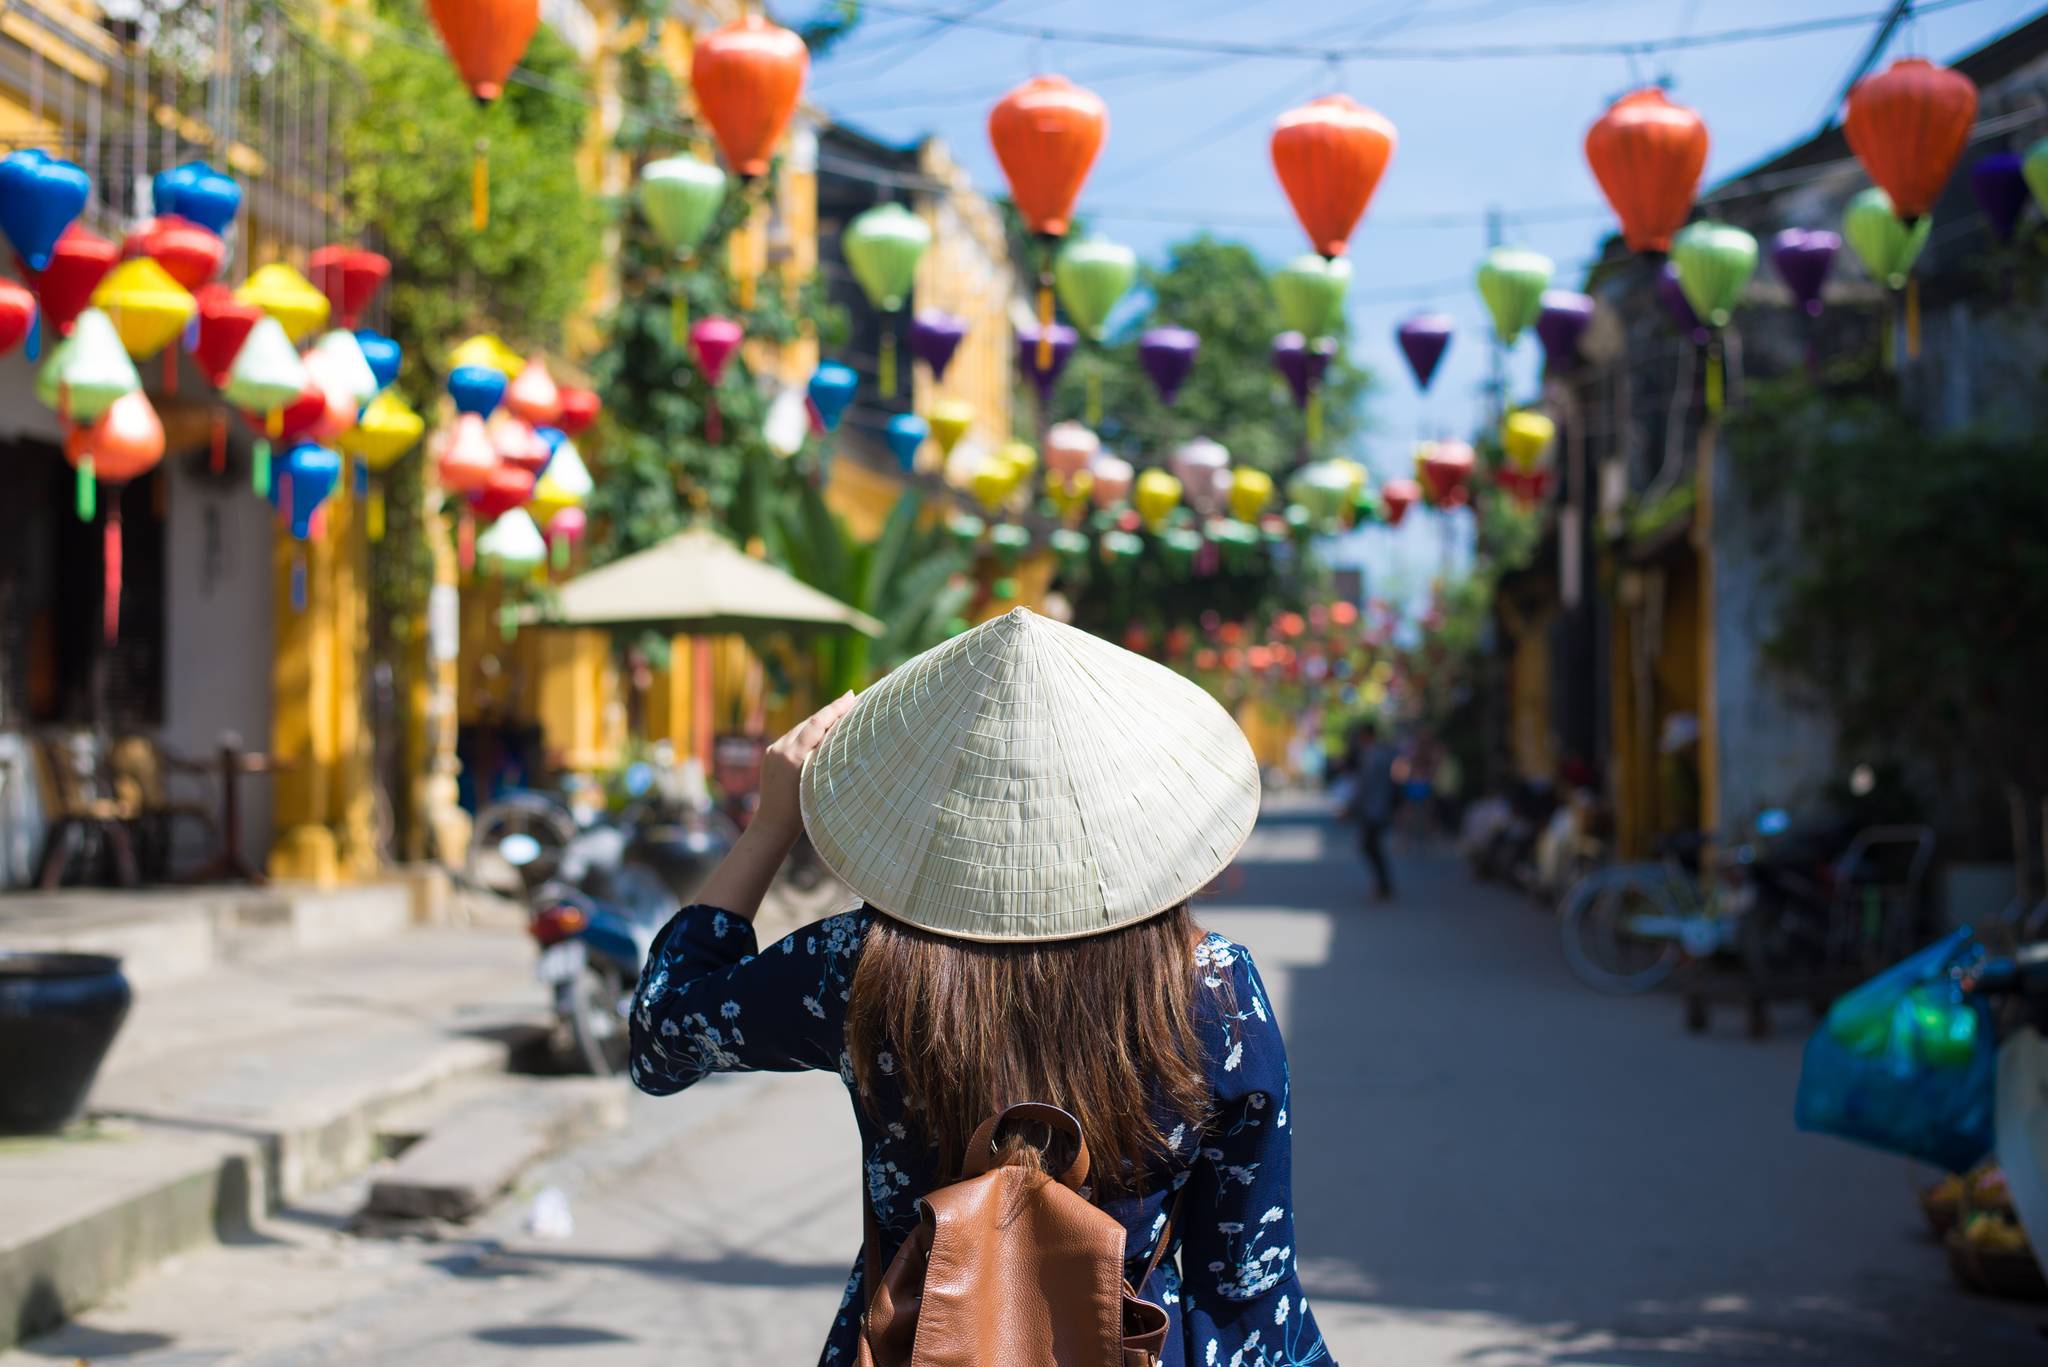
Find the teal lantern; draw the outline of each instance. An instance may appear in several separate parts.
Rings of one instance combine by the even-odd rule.
[[[910,298],[919,261],[931,242],[931,229],[923,219],[898,202],[886,202],[864,211],[847,224],[841,235],[841,248],[850,269],[872,306],[887,314],[901,310]],[[878,381],[884,395],[896,393],[896,339],[894,326],[883,325]]]
[[[1346,258],[1327,259],[1311,253],[1294,258],[1273,274],[1272,286],[1286,330],[1298,332],[1311,341],[1340,331],[1343,299],[1351,277],[1351,264]]]
[[[1512,345],[1526,329],[1533,325],[1542,309],[1542,297],[1555,271],[1550,259],[1529,249],[1503,247],[1490,250],[1477,271],[1477,287],[1492,319],[1497,337],[1505,345]]]

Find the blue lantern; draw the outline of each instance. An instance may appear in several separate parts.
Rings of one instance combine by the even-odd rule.
[[[84,171],[73,163],[53,158],[39,150],[20,150],[0,159],[0,230],[32,271],[46,269],[54,245],[83,209],[90,195],[91,181]]]
[[[240,188],[233,178],[203,162],[194,161],[158,174],[152,180],[152,198],[156,214],[173,213],[206,227],[217,235],[224,235],[238,213],[242,197]]]
[[[917,453],[929,435],[929,426],[925,419],[914,414],[904,413],[891,418],[886,429],[886,440],[902,471],[908,473],[914,470]]]
[[[507,387],[507,377],[500,371],[484,366],[469,365],[455,367],[448,376],[447,389],[459,413],[472,413],[488,418],[499,406]]]
[[[359,329],[355,335],[380,390],[389,387],[397,378],[401,367],[402,351],[399,345],[388,337],[371,329]]]
[[[312,519],[334,490],[341,474],[342,462],[338,453],[312,442],[299,442],[273,460],[270,500],[284,516],[293,537],[303,541],[310,536]]]
[[[535,473],[536,481],[545,476],[556,454],[568,437],[560,428],[549,426],[539,426],[534,429],[536,436],[546,448],[548,459]]]
[[[808,392],[812,404],[827,433],[836,431],[846,410],[851,403],[858,387],[858,374],[849,367],[837,362],[827,361],[820,365],[809,381]]]

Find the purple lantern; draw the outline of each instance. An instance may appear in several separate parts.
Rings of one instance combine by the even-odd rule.
[[[1039,330],[1035,323],[1018,328],[1016,336],[1018,366],[1037,391],[1041,403],[1049,402],[1056,382],[1070,359],[1079,337],[1075,329],[1064,324],[1054,323],[1051,328],[1051,364],[1042,370],[1037,366]]]
[[[1697,345],[1705,345],[1710,339],[1711,334],[1701,321],[1683,291],[1675,265],[1667,260],[1658,272],[1657,292],[1674,324],[1681,333],[1687,336]]]
[[[1809,317],[1818,317],[1822,310],[1822,293],[1826,277],[1842,242],[1840,236],[1830,231],[1793,228],[1780,231],[1771,240],[1770,259],[1777,274]]]
[[[1407,318],[1397,326],[1397,342],[1411,369],[1419,389],[1426,392],[1453,333],[1454,321],[1449,315],[1424,313]]]
[[[925,363],[930,370],[934,381],[941,380],[949,363],[967,332],[969,325],[966,319],[937,309],[920,309],[915,314],[909,329],[909,344],[914,356]]]
[[[1323,338],[1310,345],[1299,332],[1289,331],[1276,336],[1272,350],[1273,363],[1285,380],[1298,408],[1306,409],[1314,391],[1323,378],[1336,351],[1337,344],[1335,338]]]
[[[1146,331],[1138,342],[1138,358],[1163,403],[1171,405],[1191,372],[1200,344],[1199,334],[1185,328],[1163,327]]]
[[[1541,309],[1535,324],[1535,330],[1544,351],[1546,371],[1562,374],[1574,368],[1579,359],[1579,344],[1594,315],[1596,302],[1589,296],[1571,291],[1549,290],[1541,295]]]
[[[1982,157],[1972,165],[1970,173],[1971,190],[1984,216],[2001,242],[2011,241],[2019,218],[2030,196],[2023,172],[2023,158],[2017,153],[2001,152]]]

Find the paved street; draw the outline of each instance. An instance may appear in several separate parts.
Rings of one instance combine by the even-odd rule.
[[[1684,1036],[1672,1000],[1610,1001],[1585,992],[1561,967],[1549,919],[1507,894],[1474,887],[1447,857],[1400,859],[1400,902],[1374,907],[1345,838],[1305,806],[1279,804],[1206,919],[1254,947],[1289,1035],[1294,1065],[1299,1243],[1307,1286],[1338,1362],[1413,1367],[1542,1367],[1547,1364],[1702,1367],[1720,1364],[1994,1365],[2041,1360],[2048,1346],[2020,1317],[1952,1290],[1940,1255],[1920,1231],[1905,1163],[1793,1132],[1788,1118],[1805,1018],[1788,1012],[1782,1039],[1758,1045],[1729,1023],[1708,1039]],[[190,1255],[69,1330],[0,1361],[6,1367],[71,1356],[146,1364],[434,1363],[798,1364],[812,1361],[858,1237],[851,1125],[836,1078],[766,1076],[717,1081],[681,1099],[637,1101],[629,1128],[555,1161],[475,1228],[444,1241],[357,1239],[337,1231],[361,1190],[334,1191],[253,1244]],[[540,1240],[521,1231],[536,1188],[566,1190],[576,1221],[572,1238]]]

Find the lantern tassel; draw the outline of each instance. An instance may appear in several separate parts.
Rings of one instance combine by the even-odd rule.
[[[480,136],[475,143],[471,172],[471,218],[473,231],[480,234],[488,229],[490,208],[489,187],[489,142],[487,137]]]
[[[516,637],[519,627],[519,614],[517,605],[510,603],[503,603],[498,610],[498,622],[501,638],[508,643]]]
[[[894,327],[885,327],[881,341],[878,368],[878,386],[883,397],[896,397],[898,380],[897,371],[897,342]]]
[[[566,571],[569,566],[571,546],[567,536],[558,533],[551,538],[550,551],[552,567],[557,574]]]
[[[383,539],[385,530],[385,502],[381,482],[370,488],[365,503],[365,523],[368,539],[375,544]]]
[[[164,360],[163,393],[168,396],[176,396],[178,389],[178,352],[175,347],[167,346],[163,351]]]
[[[306,610],[308,594],[306,553],[303,545],[294,545],[291,567],[291,600],[294,613],[302,613]]]
[[[1718,339],[1709,345],[1705,378],[1705,404],[1709,415],[1718,416],[1723,409],[1725,376]]]
[[[33,361],[40,358],[42,347],[43,320],[40,299],[33,313],[29,330],[24,349],[26,359]]]
[[[1102,406],[1102,390],[1100,370],[1092,367],[1086,373],[1085,390],[1086,422],[1091,428],[1101,423]]]
[[[1311,392],[1308,401],[1305,419],[1307,440],[1311,448],[1320,445],[1322,438],[1322,397],[1320,388]]]
[[[1037,300],[1038,320],[1038,335],[1036,349],[1035,368],[1041,372],[1050,371],[1053,361],[1053,346],[1052,331],[1054,315],[1054,298],[1051,273],[1041,273]]]
[[[705,431],[707,441],[714,445],[721,444],[723,439],[723,429],[722,412],[715,393],[709,398],[706,415]]]
[[[351,458],[350,462],[353,468],[353,488],[355,496],[360,499],[364,498],[368,495],[370,487],[369,467],[364,460]]]
[[[457,532],[457,551],[459,568],[466,575],[474,569],[476,558],[475,541],[476,537],[474,521],[471,513],[466,507],[459,517]]]
[[[110,504],[103,530],[103,633],[105,641],[112,643],[118,639],[119,632],[123,573],[123,548],[119,498]]]
[[[266,414],[265,423],[265,435],[272,440],[276,440],[282,436],[282,419],[283,411],[280,406],[271,410]]]
[[[270,492],[271,466],[271,447],[268,440],[259,438],[252,447],[252,469],[251,474],[252,488],[257,497],[268,499]]]
[[[679,347],[687,345],[689,328],[689,303],[686,292],[679,285],[671,299],[671,320],[672,342]]]
[[[1918,359],[1920,352],[1920,303],[1916,277],[1909,277],[1906,286],[1905,313],[1905,332],[1906,352],[1908,359]]]
[[[88,454],[80,458],[76,467],[75,504],[78,519],[82,522],[90,522],[96,514],[96,479],[92,457]]]
[[[212,413],[209,458],[210,472],[217,476],[225,471],[226,461],[227,422],[225,408],[216,405]]]

